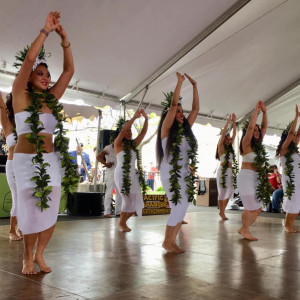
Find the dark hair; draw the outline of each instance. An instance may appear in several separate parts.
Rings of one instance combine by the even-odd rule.
[[[286,140],[288,136],[288,132],[287,134],[286,131],[284,131],[281,136],[281,139],[277,147],[276,152],[276,156],[278,156],[279,158],[281,150],[282,146]],[[297,146],[292,140],[288,146],[288,149],[297,149]]]
[[[13,100],[12,93],[9,93],[6,98],[7,99],[6,104],[6,113],[8,118],[10,122],[14,129],[16,127],[15,120],[14,112],[13,107]]]
[[[156,145],[156,157],[158,169],[160,169],[160,167],[164,154],[162,147],[161,136],[161,130],[163,122],[164,121],[167,114],[168,108],[165,108],[162,113],[162,114],[159,125],[158,126],[158,131]],[[179,123],[177,122],[175,118],[169,132],[168,141],[167,139],[166,151],[168,157],[172,144],[176,137],[178,131],[178,127]],[[189,123],[185,117],[184,118],[183,124],[184,132],[193,138],[196,139],[191,129],[191,127]]]
[[[261,130],[258,124],[254,125],[258,127],[258,132],[259,130],[260,136],[258,140],[256,140],[252,135],[251,144],[251,148],[253,148],[255,144],[259,143],[257,142],[262,142],[262,135]],[[243,132],[242,137],[240,143],[240,154],[243,155],[243,150],[242,143],[247,131],[246,129],[243,129]]]
[[[217,143],[215,158],[218,160],[220,160],[220,158],[218,152],[218,145]],[[231,143],[228,145],[229,149],[229,150],[233,150],[232,144]],[[225,136],[226,138],[226,136],[230,136],[230,135],[228,132]]]

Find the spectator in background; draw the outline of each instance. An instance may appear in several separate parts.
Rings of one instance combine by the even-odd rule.
[[[78,166],[78,172],[80,176],[82,176],[84,182],[86,179],[86,174],[85,170],[83,166],[82,159],[80,152],[80,150],[84,159],[87,169],[88,170],[92,169],[91,168],[91,165],[89,156],[87,153],[83,152],[83,145],[84,144],[80,143],[80,147],[81,149],[77,146],[75,151],[71,151],[69,154],[69,155],[74,158],[71,161]]]
[[[158,170],[154,165],[153,162],[150,162],[150,170],[148,174],[148,176],[147,183],[149,187],[153,190],[154,190],[155,175]]]
[[[6,142],[4,133],[3,129],[1,129],[0,138],[0,155],[7,155],[6,146]]]
[[[273,192],[272,195],[272,212],[275,213],[279,213],[279,205],[280,199],[282,199],[284,194],[281,182],[281,178],[282,176],[278,171],[278,169],[276,165],[272,165],[271,167],[270,165],[270,174],[268,175],[268,179],[272,187]]]

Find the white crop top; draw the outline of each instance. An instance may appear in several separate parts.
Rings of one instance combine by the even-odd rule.
[[[251,152],[247,154],[242,157],[242,162],[246,162],[253,163],[255,161],[256,155],[254,152]]]
[[[14,133],[9,134],[6,138],[6,143],[8,148],[9,148],[16,145],[16,142]]]
[[[28,117],[30,116],[30,112],[24,111],[15,114],[15,119],[17,135],[19,136],[19,135],[32,132],[30,126],[31,128],[31,124],[25,122]],[[41,113],[39,116],[40,121],[42,122],[45,129],[40,132],[43,133],[53,134],[55,130],[57,124],[57,120],[56,119],[53,115],[52,113]]]
[[[220,158],[220,162],[223,163],[224,163],[225,157],[225,153],[221,155]],[[231,164],[233,160],[232,154],[230,152],[229,161]]]

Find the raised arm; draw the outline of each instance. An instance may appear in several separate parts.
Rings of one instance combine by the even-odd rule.
[[[231,115],[229,115],[229,117],[222,131],[222,133],[218,143],[218,150],[219,152],[222,146],[223,146],[227,130],[229,125],[231,121]]]
[[[296,105],[295,113],[295,117],[291,126],[289,130],[288,135],[284,143],[283,143],[282,147],[280,151],[280,155],[282,155],[287,151],[288,147],[292,141],[295,135],[296,128],[299,115],[299,112],[298,105]],[[299,129],[298,131],[297,135],[298,137]]]
[[[251,144],[251,140],[253,136],[253,134],[256,124],[258,113],[260,109],[261,101],[258,101],[257,105],[256,103],[256,107],[250,119],[246,134],[244,138],[242,144],[243,142],[243,148],[249,147]]]
[[[231,139],[232,145],[234,141],[236,136],[236,116],[233,112],[232,117],[233,133]]]
[[[122,147],[122,143],[124,136],[125,138],[126,131],[130,129],[134,121],[140,117],[141,115],[141,114],[140,110],[137,110],[134,115],[132,119],[126,122],[122,129],[115,140],[114,141],[114,149],[116,153],[120,152],[117,150],[121,148],[119,147]]]
[[[177,79],[177,84],[173,95],[171,104],[166,116],[163,122],[161,130],[161,137],[162,139],[167,136],[168,136],[169,132],[170,129],[173,124],[176,113],[179,100],[180,96],[180,92],[181,90],[182,84],[185,79],[184,75],[182,75],[178,72],[176,73]]]
[[[59,24],[60,13],[55,11],[49,13],[46,20],[45,25],[38,35],[36,39],[35,39],[27,53],[18,75],[15,80],[13,84],[13,90],[14,94],[23,93],[27,89],[27,85],[33,66],[38,55],[49,33],[58,28]]]
[[[1,125],[3,129],[5,137],[8,135],[9,127],[9,123],[10,123],[7,116],[6,111],[6,106],[1,94],[0,92],[0,117]]]
[[[143,110],[145,109],[140,109],[140,113],[143,115],[144,119],[145,119],[143,128],[139,135],[137,137],[134,141],[136,146],[137,146],[141,143],[145,136],[147,132],[148,126],[148,117],[145,111]]]
[[[74,73],[74,64],[73,57],[71,49],[71,45],[68,39],[67,33],[61,25],[60,24],[56,30],[55,30],[57,34],[61,37],[61,45],[63,49],[63,71],[61,75],[56,83],[49,91],[50,93],[54,94],[57,99],[60,99],[65,91],[68,85],[71,80]]]
[[[196,81],[191,78],[188,74],[184,73],[184,74],[188,79],[192,85],[193,87],[193,98],[192,109],[187,119],[191,127],[194,123],[196,119],[199,112],[200,107],[199,102],[199,97],[198,92],[197,85]]]
[[[263,139],[266,133],[268,125],[267,110],[266,106],[265,105],[262,101],[260,106],[263,113],[263,116],[261,125],[261,129],[262,139]]]

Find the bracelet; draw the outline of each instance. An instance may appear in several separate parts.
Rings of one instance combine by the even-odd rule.
[[[69,44],[66,46],[64,46],[62,42],[60,44],[62,48],[69,48],[71,44],[70,45],[70,41]]]
[[[40,32],[40,33],[44,33],[46,36],[47,38],[49,34],[50,33],[45,30],[45,29],[41,29]]]

